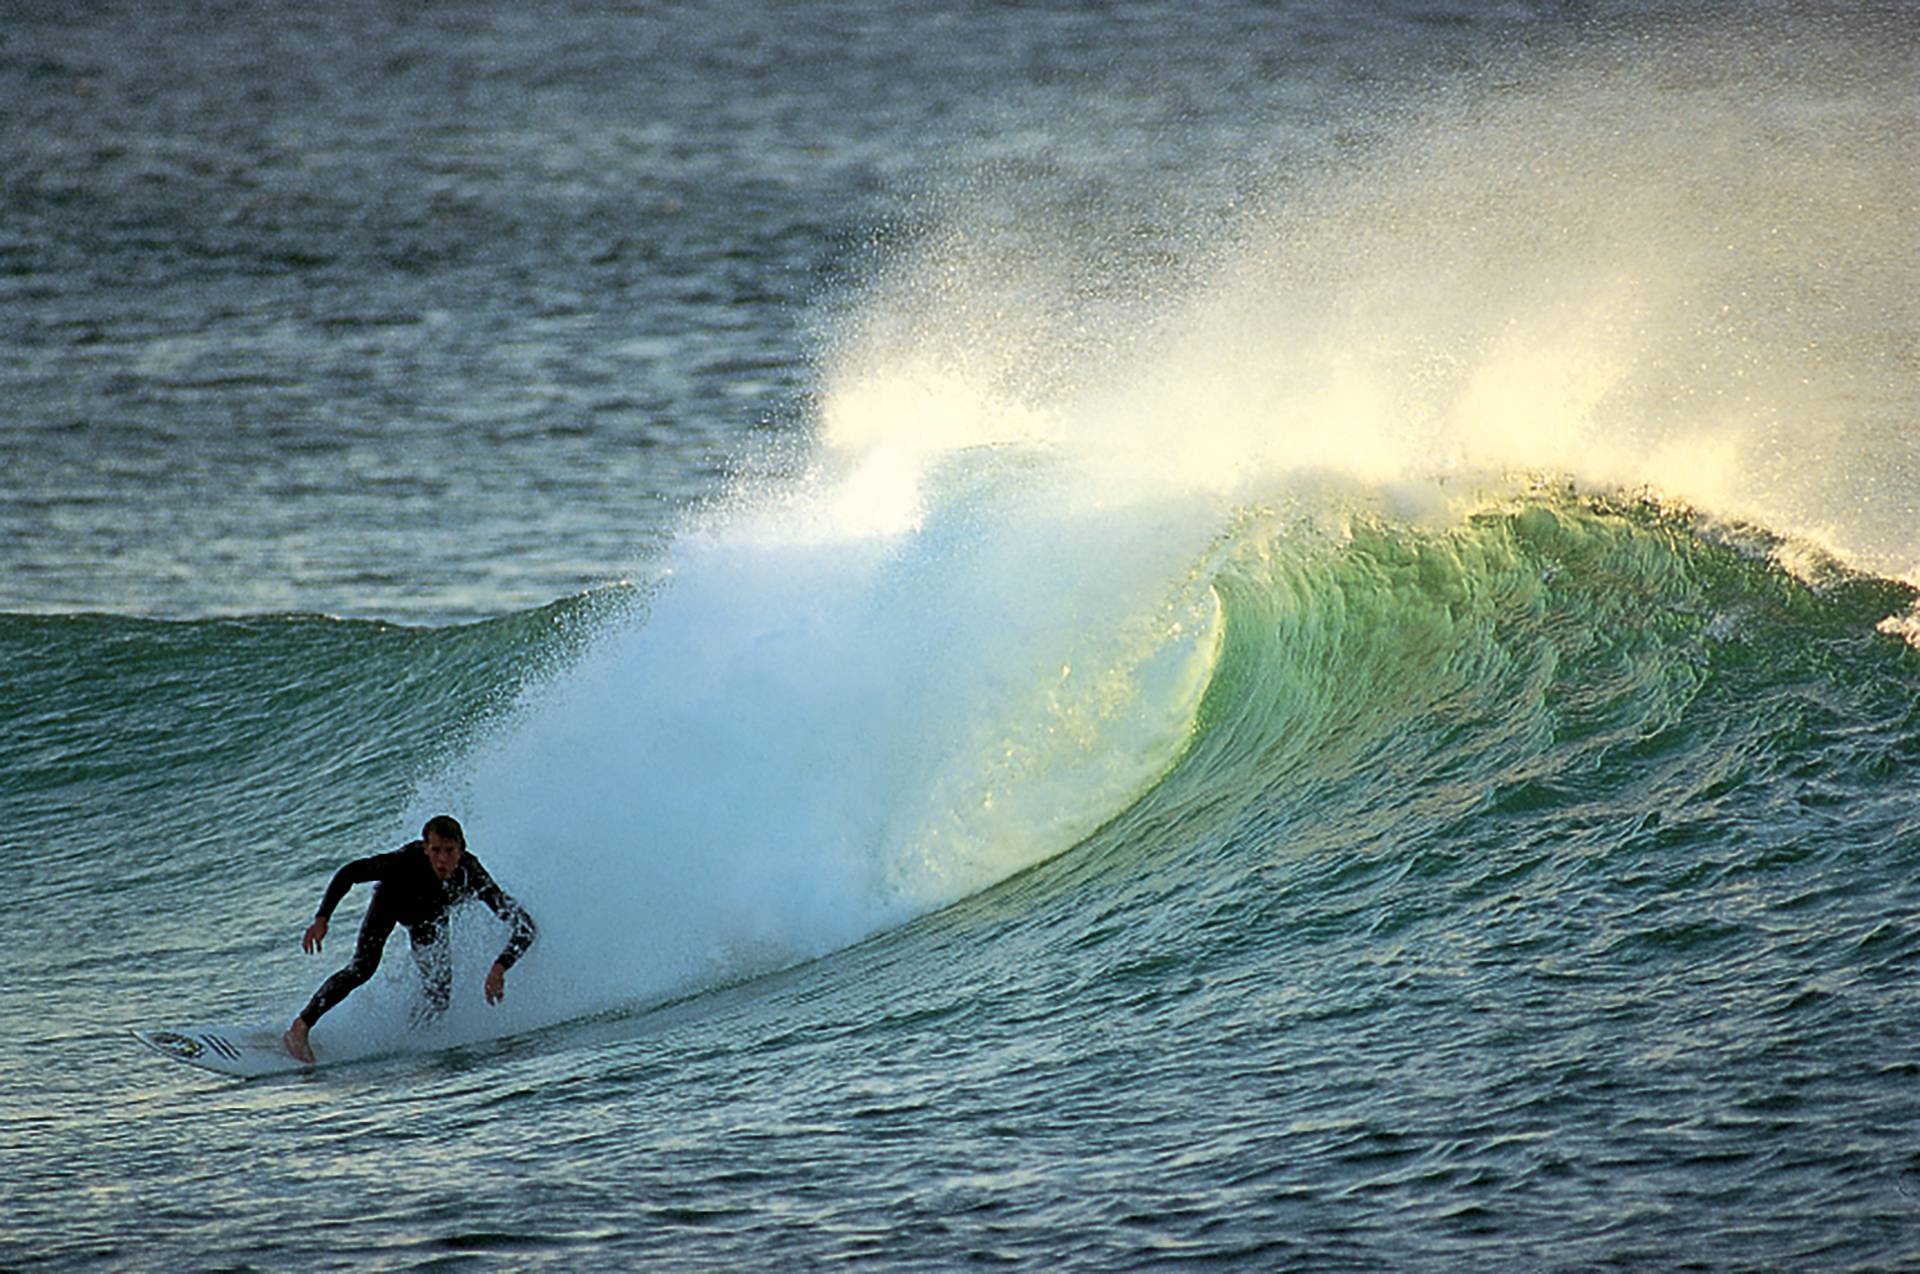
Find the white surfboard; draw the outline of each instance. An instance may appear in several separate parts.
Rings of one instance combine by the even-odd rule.
[[[282,1043],[283,1026],[196,1026],[180,1028],[146,1030],[133,1027],[132,1034],[142,1043],[162,1055],[187,1064],[226,1075],[250,1078],[290,1072],[308,1068],[286,1051]]]

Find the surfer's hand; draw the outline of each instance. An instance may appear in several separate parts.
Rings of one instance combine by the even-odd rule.
[[[323,941],[328,929],[328,921],[324,918],[317,918],[305,932],[302,939],[303,950],[311,955],[320,953]]]
[[[490,1004],[497,1004],[503,1001],[505,969],[497,961],[491,968],[486,978],[484,988],[486,1000]]]

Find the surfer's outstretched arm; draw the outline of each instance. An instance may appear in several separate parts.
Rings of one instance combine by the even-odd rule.
[[[302,936],[303,950],[310,954],[320,953],[328,930],[331,915],[339,903],[355,884],[381,881],[396,873],[405,850],[370,856],[351,861],[341,867],[332,878],[315,913],[314,920]]]
[[[512,927],[507,944],[490,969],[485,981],[484,990],[488,1004],[498,1004],[504,997],[504,979],[506,973],[535,940],[538,930],[531,916],[523,906],[496,883],[475,857],[468,855],[465,861],[475,896],[485,903],[497,916]]]
[[[382,879],[389,871],[398,853],[388,853],[361,858],[346,863],[333,876],[315,913],[316,920],[324,924],[353,885]]]

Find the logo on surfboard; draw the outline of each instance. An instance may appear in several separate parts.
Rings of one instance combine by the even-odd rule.
[[[192,1037],[169,1031],[149,1032],[147,1038],[152,1044],[164,1051],[184,1060],[196,1059],[205,1051],[201,1043]]]
[[[198,1059],[208,1051],[229,1062],[239,1062],[241,1055],[239,1048],[218,1034],[203,1032],[196,1036],[170,1031],[148,1032],[147,1037],[155,1047],[179,1059],[189,1061]]]

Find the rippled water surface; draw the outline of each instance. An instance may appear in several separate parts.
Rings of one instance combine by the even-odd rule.
[[[1919,1266],[1919,613],[1915,14],[1899,7],[1093,5],[346,4],[13,4],[0,18],[0,935],[0,1266],[10,1268],[1026,1269],[1889,1269]],[[142,1051],[128,1026],[284,1023],[348,949],[367,891],[351,893],[320,959],[298,941],[334,868],[402,843],[444,809],[542,928],[496,1009],[479,992],[502,930],[482,908],[455,914],[453,1009],[417,1030],[418,976],[402,951],[315,1029],[315,1071],[235,1082]]]

